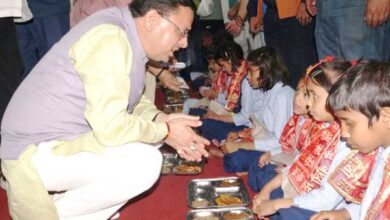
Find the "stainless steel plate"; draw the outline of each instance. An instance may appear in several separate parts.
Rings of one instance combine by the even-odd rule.
[[[163,112],[167,114],[174,113],[179,113],[183,111],[183,106],[185,105],[181,104],[165,104],[163,107]]]
[[[241,178],[237,177],[220,177],[222,178],[199,179],[195,179],[189,182],[187,188],[187,205],[191,208],[195,209],[208,208],[214,208],[237,207],[244,207],[250,205],[250,200],[249,195],[243,182]],[[205,200],[207,201],[207,206],[206,203],[200,203],[196,201],[202,201]],[[216,201],[219,197],[223,197],[221,203],[221,198],[219,199],[219,203]]]
[[[231,219],[240,220],[255,220],[255,217],[250,209],[245,207],[238,207],[236,208],[230,208],[208,209],[204,209],[192,210],[188,212],[186,216],[186,220],[223,220],[227,219],[227,220]],[[229,218],[229,214],[230,216],[232,218]]]
[[[163,154],[163,161],[161,169],[161,174],[165,175],[169,174],[182,175],[196,175],[202,172],[203,172],[204,165],[205,161],[204,159],[200,162],[195,162],[187,161],[181,158],[176,154]]]

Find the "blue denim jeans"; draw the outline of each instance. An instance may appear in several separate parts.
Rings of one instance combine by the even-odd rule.
[[[363,58],[379,60],[389,60],[390,40],[390,21],[376,28],[368,27],[364,20],[364,16],[366,4],[366,0],[319,0],[317,2],[318,12],[316,20],[316,25],[315,34],[318,56],[320,59],[328,55],[344,58],[348,60]]]

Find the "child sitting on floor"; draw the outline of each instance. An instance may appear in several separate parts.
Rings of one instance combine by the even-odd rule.
[[[315,121],[312,126],[305,140],[305,146],[301,153],[295,160],[291,167],[283,171],[268,183],[264,187],[254,200],[254,211],[260,216],[266,216],[271,215],[272,220],[281,218],[278,214],[272,215],[282,208],[288,208],[294,204],[300,207],[304,207],[312,205],[311,203],[322,203],[325,201],[313,201],[305,195],[311,191],[320,187],[326,179],[328,173],[349,151],[344,142],[340,142],[340,125],[335,119],[332,112],[329,111],[326,106],[326,98],[331,87],[335,82],[351,64],[347,61],[335,60],[329,56],[315,65],[308,69],[307,86],[310,98],[308,104],[309,112]],[[280,192],[278,193],[270,194],[275,190]],[[286,199],[276,199],[282,197]],[[279,188],[281,186],[283,190]]]
[[[321,193],[329,197],[335,196],[343,197],[350,203],[342,209],[331,211],[327,211],[319,212],[311,218],[312,220],[333,219],[371,220],[378,219],[390,219],[390,114],[390,62],[362,61],[356,65],[349,69],[331,90],[328,100],[329,105],[335,113],[336,117],[341,121],[342,131],[342,136],[354,151],[349,155],[331,176],[329,180],[331,186],[322,190],[327,194]]]
[[[224,139],[229,131],[245,128],[245,123],[241,124],[237,124],[233,123],[231,114],[240,110],[241,107],[246,108],[245,106],[239,106],[244,103],[240,103],[241,91],[242,90],[241,85],[247,74],[248,70],[248,66],[246,61],[243,57],[241,46],[232,41],[230,42],[223,42],[218,45],[216,49],[214,58],[222,69],[218,74],[213,88],[218,94],[215,101],[221,106],[219,107],[229,113],[226,115],[219,115],[212,111],[210,107],[207,111],[207,113],[203,115],[203,123],[200,129],[203,136],[210,140],[215,139],[219,140]],[[191,115],[194,110],[190,110]]]
[[[264,184],[271,180],[276,174],[276,172],[291,166],[294,159],[310,143],[307,139],[308,132],[310,131],[313,126],[313,119],[309,116],[307,107],[308,101],[308,96],[304,77],[298,83],[293,102],[293,106],[294,114],[286,124],[281,135],[280,141],[282,152],[272,156],[270,152],[258,152],[259,156],[259,159],[251,163],[249,170],[248,182],[251,189],[256,192],[263,188]]]
[[[307,104],[308,98],[304,78],[302,78],[298,84],[293,101],[293,110],[294,114],[286,124],[281,135],[280,141],[283,152],[272,156],[272,162],[283,162],[283,165],[291,165],[293,159],[302,149],[307,132],[313,120],[308,116]],[[235,152],[226,154],[224,158],[224,164],[226,172],[237,172],[248,171],[248,167],[243,166],[243,159],[251,163],[251,170],[257,173],[270,169],[273,172],[267,177],[261,175],[261,181],[266,181],[265,179],[271,179],[275,174],[273,165],[266,165],[269,163],[271,156],[271,152],[261,152],[253,150],[242,150],[247,149],[246,145],[254,149],[254,139],[260,137],[257,126],[254,128],[248,128],[238,132],[232,133],[228,136],[232,138],[232,134],[237,134],[236,139],[228,139],[225,145],[229,146],[236,144],[239,148]],[[257,182],[256,177],[253,178],[249,177],[249,179],[254,181],[249,181],[249,185],[253,191],[258,192],[261,187]],[[253,159],[250,159],[249,153],[253,155]],[[252,121],[252,127],[257,123]]]
[[[226,129],[226,122],[234,122],[235,126],[241,125],[250,126],[249,115],[255,115],[256,119],[264,124],[268,136],[261,143],[257,144],[250,149],[254,149],[258,146],[280,149],[279,138],[284,126],[292,115],[292,101],[294,94],[294,90],[287,85],[290,77],[280,55],[275,48],[266,46],[255,50],[249,54],[247,59],[249,66],[249,71],[248,78],[242,82],[241,110],[238,114],[223,116],[217,116],[211,113],[207,115],[208,119],[203,121],[203,126],[207,128],[203,130],[204,136],[209,135],[217,137],[221,140],[227,137],[228,132],[243,130],[243,128],[231,129]],[[222,127],[224,131],[220,131]]]

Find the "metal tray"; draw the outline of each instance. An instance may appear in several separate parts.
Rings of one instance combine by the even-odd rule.
[[[184,110],[183,109],[184,104],[164,104],[163,108],[163,112],[167,114],[174,113],[180,113]]]
[[[195,179],[189,182],[187,188],[187,206],[194,209],[213,208],[238,207],[244,207],[250,205],[250,200],[249,195],[241,178],[233,176],[235,177],[227,177],[204,179]],[[223,200],[219,199],[222,195]],[[225,202],[222,205],[221,201]],[[216,202],[218,198],[219,202]]]
[[[189,96],[189,92],[190,91],[181,89],[181,90],[177,92],[170,90],[166,90],[165,95],[165,100],[167,104],[180,104],[184,103],[184,102]]]
[[[163,154],[163,161],[161,170],[161,174],[165,175],[166,174],[171,174],[174,166],[176,166],[178,158],[178,155],[176,154]]]
[[[181,158],[176,154],[163,154],[163,161],[161,170],[161,174],[165,175],[169,174],[182,175],[196,175],[202,172],[204,167],[205,160],[203,158],[203,160],[199,162],[187,161]],[[188,168],[186,169],[180,169],[182,168]]]
[[[188,213],[187,211],[186,220],[228,220],[232,219],[239,220],[254,220],[256,219],[252,212],[249,208],[243,207],[238,207],[234,208],[226,208],[212,209],[208,209],[190,210]],[[227,215],[234,215],[230,217],[229,219]]]
[[[178,96],[166,96],[166,100],[165,100],[167,104],[183,104],[186,99],[182,97]]]

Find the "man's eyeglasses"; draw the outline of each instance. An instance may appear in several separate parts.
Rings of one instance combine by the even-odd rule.
[[[166,16],[165,15],[161,15],[162,17],[163,18],[170,23],[175,27],[179,34],[180,39],[182,39],[188,37],[189,30],[188,32],[188,30],[184,30],[171,20]]]

